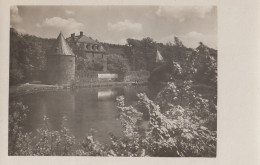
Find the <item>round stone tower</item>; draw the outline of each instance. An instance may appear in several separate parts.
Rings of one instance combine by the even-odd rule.
[[[75,79],[75,56],[71,49],[67,43],[62,33],[60,33],[57,39],[50,50],[47,56],[47,83],[50,84],[68,85],[73,83]]]

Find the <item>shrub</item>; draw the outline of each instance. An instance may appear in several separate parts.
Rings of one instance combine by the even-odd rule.
[[[151,100],[143,93],[138,94],[138,102],[136,106],[125,106],[124,96],[117,97],[117,108],[118,114],[117,118],[119,119],[124,130],[124,137],[120,138],[110,134],[112,144],[105,144],[100,143],[93,138],[93,132],[82,141],[77,144],[75,137],[69,133],[69,130],[63,126],[61,130],[57,131],[50,130],[48,126],[48,118],[44,116],[45,128],[38,129],[38,134],[34,137],[29,133],[22,134],[20,125],[29,109],[20,103],[16,103],[10,104],[9,139],[9,155],[70,155],[93,156],[163,156],[180,157],[184,156],[197,157],[211,157],[216,155],[216,131],[212,128],[216,123],[216,114],[210,110],[210,102],[194,92],[191,87],[192,81],[186,81],[183,86],[177,86],[173,83],[170,83],[157,95],[156,102]],[[183,102],[189,103],[184,106]]]

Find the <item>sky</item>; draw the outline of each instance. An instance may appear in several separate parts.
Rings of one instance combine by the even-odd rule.
[[[210,47],[217,49],[217,7],[213,6],[12,6],[10,9],[10,25],[21,33],[29,34],[45,38],[57,38],[61,31],[66,38],[72,33],[79,35],[80,31],[83,31],[85,35],[102,42],[105,42],[117,44],[126,44],[126,38],[141,39],[147,37],[153,38],[157,42],[165,43],[169,42],[173,42],[174,36],[178,37],[186,47],[196,48],[199,42],[202,42]]]

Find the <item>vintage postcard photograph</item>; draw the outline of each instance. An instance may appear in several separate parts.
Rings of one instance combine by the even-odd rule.
[[[8,135],[8,156],[64,156],[139,157],[210,157],[215,158],[217,154],[217,89],[218,81],[217,6],[152,6],[146,5],[126,6],[122,5],[112,6],[108,5],[98,6],[47,6],[11,5],[10,11],[9,96]]]

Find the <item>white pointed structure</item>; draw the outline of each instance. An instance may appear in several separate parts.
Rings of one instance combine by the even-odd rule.
[[[160,63],[164,61],[163,57],[162,56],[158,50],[157,49],[156,56],[156,63]]]

